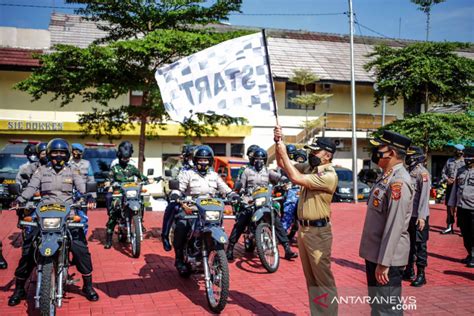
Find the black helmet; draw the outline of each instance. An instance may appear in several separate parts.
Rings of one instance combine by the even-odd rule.
[[[408,149],[405,160],[406,165],[410,167],[414,167],[416,165],[424,162],[426,158],[424,152],[422,148],[417,146],[412,146]]]
[[[286,150],[288,155],[291,160],[293,160],[295,155],[297,151],[297,150],[296,146],[292,144],[288,144],[287,146],[286,144]]]
[[[259,146],[254,144],[254,145],[249,146],[247,150],[246,155],[250,158],[252,156],[256,149],[260,148]]]
[[[48,160],[52,162],[54,167],[57,168],[62,168],[67,161],[69,161],[70,157],[70,151],[68,142],[66,140],[59,138],[55,138],[48,142],[46,151],[47,153]],[[63,157],[57,157],[53,158],[50,154],[54,151],[60,151],[65,152],[66,155]]]
[[[264,149],[260,148],[259,148],[254,151],[253,156],[250,157],[250,164],[258,171],[262,170],[264,165],[266,165],[267,161],[267,153]],[[262,159],[257,160],[255,159],[260,158]]]
[[[116,153],[118,159],[125,158],[130,158],[132,155],[134,151],[133,150],[133,145],[131,142],[127,141],[124,141],[119,144],[117,154]]]
[[[35,145],[32,144],[28,144],[24,149],[24,153],[27,158],[29,162],[33,162],[37,161],[36,151],[35,149]]]
[[[296,161],[301,160],[298,162],[303,163],[307,161],[307,154],[305,150],[303,149],[298,149],[294,155],[294,160]]]
[[[196,147],[193,154],[193,161],[194,165],[197,169],[198,172],[202,174],[206,174],[209,168],[212,168],[214,163],[214,153],[211,147],[210,147],[206,145],[201,145],[197,147]],[[208,159],[208,163],[207,165],[199,164],[198,161],[200,159]]]

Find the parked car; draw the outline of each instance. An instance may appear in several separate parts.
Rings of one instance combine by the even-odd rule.
[[[214,158],[214,169],[223,179],[230,188],[234,188],[235,179],[236,181],[240,169],[244,166],[248,164],[248,160],[243,158],[235,157],[218,157],[220,156]]]
[[[9,144],[5,145],[3,149],[0,150],[0,209],[9,207],[11,201],[13,200],[14,196],[9,193],[8,184],[14,184],[16,176],[21,165],[28,162],[24,152],[25,147],[29,144],[37,144],[41,141],[31,140],[14,140],[9,140]]]
[[[338,176],[338,184],[335,192],[333,196],[333,202],[351,202],[354,200],[353,189],[353,174],[352,170],[346,168],[340,167],[335,167],[335,170]],[[369,196],[370,191],[370,187],[366,184],[358,181],[358,185],[357,200],[367,200]]]

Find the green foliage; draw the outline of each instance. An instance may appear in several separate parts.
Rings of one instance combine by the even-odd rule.
[[[474,141],[474,117],[465,113],[461,114],[425,113],[409,117],[402,120],[398,120],[384,126],[377,131],[373,136],[380,136],[385,129],[394,131],[411,138],[414,145],[420,146],[427,151],[434,151],[443,150],[444,146],[448,145],[448,142],[461,143],[468,145]]]
[[[418,9],[423,12],[425,13],[429,13],[431,10],[432,5],[441,3],[447,1],[445,0],[411,0],[412,3],[419,5]]]
[[[409,105],[424,104],[426,113],[429,103],[434,102],[442,104],[464,104],[474,97],[472,82],[474,82],[474,60],[457,55],[454,50],[470,48],[470,44],[454,43],[441,43],[426,42],[409,45],[403,48],[394,48],[383,45],[376,46],[373,53],[367,55],[373,59],[364,66],[367,71],[374,70],[376,77],[377,90],[375,92],[375,105],[379,104],[382,98],[386,96],[388,102],[395,103],[401,98]]]

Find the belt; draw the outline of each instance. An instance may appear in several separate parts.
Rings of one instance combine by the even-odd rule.
[[[325,227],[330,222],[329,218],[323,218],[325,219],[311,220],[298,220],[299,224],[302,226],[308,226],[321,227]]]

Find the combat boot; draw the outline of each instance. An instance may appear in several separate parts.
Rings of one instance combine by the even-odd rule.
[[[2,252],[0,250],[0,269],[7,269],[8,267],[8,266],[7,262],[3,256]]]
[[[99,300],[99,296],[92,286],[92,275],[86,276],[83,275],[83,285],[82,292],[89,301],[97,301]]]
[[[172,250],[172,247],[170,242],[169,237],[163,234],[161,236],[164,249],[164,250],[168,252]]]
[[[414,278],[415,280],[415,273],[413,265],[407,265],[403,273],[403,275],[402,277],[404,281],[413,281]]]
[[[175,266],[178,272],[181,276],[188,276],[189,272],[189,270],[187,266],[184,261],[184,255],[183,250],[177,250],[175,247]]]
[[[468,262],[467,260],[466,267],[470,268],[474,268],[474,246],[471,250],[470,260],[469,258]]]
[[[440,233],[442,234],[454,234],[454,231],[453,224],[449,224],[447,228]]]
[[[229,243],[228,248],[227,246],[226,256],[228,261],[233,261],[234,259],[233,252],[234,248],[234,244],[233,243]]]
[[[104,247],[106,249],[110,249],[112,246],[113,232],[107,232],[106,237],[106,241]]]
[[[24,287],[26,282],[26,280],[22,280],[17,278],[16,281],[15,289],[13,295],[9,298],[8,303],[9,306],[15,306],[19,304],[20,304],[21,300],[27,299],[26,298],[26,292]]]
[[[424,271],[425,268],[420,266],[417,266],[417,274],[416,278],[411,284],[411,286],[418,287],[420,287],[426,284],[425,272]]]
[[[290,247],[289,243],[284,243],[283,245],[285,252],[285,256],[283,257],[287,260],[290,260],[298,257],[298,254],[292,251]]]

